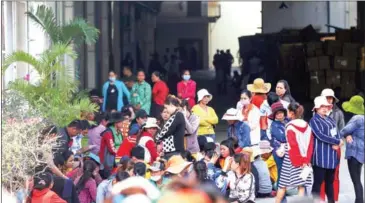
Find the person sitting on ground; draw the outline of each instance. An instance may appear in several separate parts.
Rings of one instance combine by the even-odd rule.
[[[130,177],[130,176],[127,172],[119,169],[113,178],[105,180],[100,183],[97,188],[96,203],[104,203],[104,200],[111,196],[112,187],[117,183],[122,181]]]
[[[131,136],[132,135],[137,135],[140,130],[142,126],[147,120],[148,115],[146,111],[142,109],[136,112],[136,116],[135,121],[130,127],[129,133],[127,133]]]
[[[38,174],[34,178],[34,184],[33,188],[28,197],[27,202],[28,203],[42,203],[46,202],[59,203],[67,203],[67,202],[57,195],[55,192],[51,191],[51,187],[52,188],[54,183],[52,174],[46,172]]]
[[[170,181],[171,180],[164,176],[166,163],[167,163],[166,160],[161,159],[157,161],[156,161],[150,166],[148,170],[151,172],[150,182],[154,184],[159,190],[164,189],[164,188]]]
[[[95,179],[95,175],[99,172],[97,168],[97,165],[92,161],[88,160],[84,162],[83,169],[83,175],[75,180],[76,188],[79,197],[80,203],[91,203],[96,201],[96,195],[97,185]]]
[[[149,167],[148,163],[145,163],[145,149],[143,147],[136,145],[131,151],[131,159],[135,164],[138,163],[142,163],[146,165],[146,168],[150,168]],[[149,171],[145,172],[145,178],[149,179],[151,175]]]
[[[228,122],[229,126],[227,131],[228,137],[227,135],[228,138],[233,137],[237,139],[239,147],[242,148],[251,146],[250,133],[250,129],[248,125],[242,121],[242,119],[241,115],[238,110],[234,109],[235,108],[231,108],[226,111],[226,112],[222,118],[222,120],[226,120]]]

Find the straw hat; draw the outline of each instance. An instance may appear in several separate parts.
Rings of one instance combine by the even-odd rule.
[[[323,89],[320,96],[328,97],[332,97],[334,98],[336,103],[340,101],[339,100],[335,95],[334,91],[332,89],[328,88],[324,89]]]
[[[332,107],[333,105],[329,103],[328,102],[326,97],[324,96],[319,96],[314,99],[314,104],[315,104],[313,109],[311,110],[314,111],[316,109],[320,108],[322,106],[330,106]]]
[[[342,105],[342,109],[343,107],[344,111],[352,113],[356,115],[364,115],[364,100],[361,96],[357,95],[352,97],[351,97],[350,101],[344,102]]]
[[[192,163],[193,162],[188,162],[183,159],[182,156],[178,155],[174,155],[169,159],[167,163],[167,167],[166,172],[168,172],[172,174],[177,174],[181,173],[184,169],[188,168]]]
[[[115,186],[114,184],[111,192],[114,196],[115,195],[122,193],[125,190],[132,188],[139,188],[143,190],[147,195],[148,198],[154,200],[154,199],[158,199],[160,196],[160,191],[148,180],[142,177],[135,176],[137,177],[130,177],[125,180],[122,181],[115,184]]]
[[[253,84],[251,84],[247,85],[247,88],[250,92],[255,93],[265,93],[265,94],[269,92],[271,88],[271,84],[269,83],[265,83],[263,79],[262,78],[258,78],[254,80]]]
[[[156,118],[150,117],[148,117],[145,124],[144,123],[143,129],[146,128],[156,128],[160,129],[161,128],[157,125],[157,121]]]
[[[224,115],[223,114],[222,120],[232,120],[230,121],[237,120],[242,120],[241,114],[240,113],[237,109],[233,108],[229,108],[231,109],[228,109]]]
[[[202,89],[198,91],[197,94],[198,98],[198,102],[200,102],[205,96],[209,96],[210,97],[209,101],[212,100],[212,96],[213,97],[206,89]]]

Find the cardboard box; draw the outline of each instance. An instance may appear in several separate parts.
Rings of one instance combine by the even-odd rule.
[[[328,87],[326,84],[322,83],[318,83],[318,84],[314,82],[315,83],[310,83],[310,91],[309,95],[311,99],[313,99],[318,96],[320,95],[322,90]]]
[[[312,58],[307,58],[307,70],[310,71],[315,71],[319,70],[319,62],[318,57],[310,57]]]
[[[325,41],[325,54],[331,56],[341,56],[342,54],[342,43],[338,41],[328,40],[329,41]]]
[[[361,45],[356,43],[344,43],[343,45],[342,54],[343,56],[352,57],[357,57],[361,56],[360,51],[359,49]]]
[[[327,85],[331,85],[332,87],[332,85],[336,86],[337,85],[341,85],[341,73],[340,71],[330,70],[326,70],[326,83]]]
[[[325,84],[325,71],[319,70],[317,71],[311,71],[310,74],[310,83],[313,84],[321,84],[321,83]]]
[[[321,42],[308,42],[306,45],[306,54],[308,57],[321,56],[324,54],[323,47],[323,43]]]
[[[341,84],[348,84],[352,83],[355,84],[356,80],[356,72],[354,72],[342,71],[341,74]]]
[[[338,70],[355,71],[356,71],[357,63],[357,59],[354,57],[348,57],[336,56],[334,59],[334,69]]]
[[[336,33],[336,40],[342,42],[342,43],[351,42],[352,34],[351,30],[347,29],[348,30],[336,30],[335,35]]]
[[[319,58],[318,56],[318,61],[320,71],[321,70],[326,70],[330,69],[330,57],[328,56],[320,56]]]
[[[341,87],[341,95],[344,99],[348,99],[353,96],[354,96],[356,88],[355,84],[354,83],[350,83],[348,84],[343,84]]]

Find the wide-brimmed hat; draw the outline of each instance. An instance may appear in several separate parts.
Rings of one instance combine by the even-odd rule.
[[[232,120],[230,121],[237,120],[242,120],[242,114],[240,114],[240,113],[237,109],[233,108],[229,108],[231,109],[228,109],[224,115],[223,114],[222,120]]]
[[[287,111],[284,107],[282,103],[279,101],[280,102],[276,102],[271,105],[271,108],[272,112],[268,117],[269,119],[274,120],[275,118],[276,113],[280,111],[284,112],[285,117],[287,113]]]
[[[198,98],[198,102],[200,102],[205,96],[209,96],[210,97],[209,101],[213,99],[212,98],[213,96],[207,91],[209,90],[203,89],[202,89],[198,91],[197,94]]]
[[[326,97],[324,96],[319,96],[315,98],[314,101],[314,106],[312,110],[313,112],[316,109],[320,108],[322,106],[334,106],[328,102]]]
[[[323,89],[320,96],[331,97],[333,97],[334,98],[336,103],[340,101],[339,100],[335,95],[334,91],[332,89],[328,88],[324,89]]]
[[[113,124],[115,123],[124,121],[125,119],[122,113],[120,112],[115,112],[111,113],[109,121],[109,124]]]
[[[185,169],[189,167],[192,163],[193,162],[188,162],[184,160],[182,156],[178,155],[174,155],[169,159],[167,163],[167,167],[166,171],[172,174],[179,174]]]
[[[261,148],[260,146],[256,145],[254,145],[256,146],[246,147],[241,151],[244,152],[248,152],[250,155],[250,161],[253,162],[257,156],[261,156],[260,155],[272,152],[273,148],[269,146],[270,147]]]
[[[271,88],[271,84],[269,83],[265,83],[265,82],[262,78],[258,78],[254,80],[253,84],[248,84],[247,87],[248,90],[253,93],[265,93],[265,94],[269,92]]]
[[[156,118],[150,117],[148,117],[146,122],[143,127],[143,129],[146,128],[156,128],[160,129],[161,128],[157,125],[157,121]]]
[[[349,101],[345,102],[342,104],[342,109],[343,107],[344,111],[352,113],[358,115],[363,115],[365,114],[364,105],[364,101],[363,97],[362,97],[358,95],[351,97],[351,99]]]
[[[160,171],[164,170],[164,166],[163,163],[160,162],[160,161],[156,161],[149,167],[149,171],[150,170],[154,172]]]
[[[134,176],[136,177],[130,177],[125,180],[124,180],[113,185],[112,191],[111,191],[113,195],[115,195],[119,194],[128,189],[133,188],[139,188],[143,190],[147,195],[147,197],[151,199],[151,200],[155,200],[159,198],[160,196],[160,191],[148,180],[142,177]]]

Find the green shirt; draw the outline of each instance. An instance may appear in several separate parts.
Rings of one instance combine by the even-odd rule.
[[[141,83],[138,82],[133,85],[131,92],[131,104],[135,106],[139,104],[141,105],[141,109],[145,110],[147,113],[148,114],[150,113],[151,103],[151,86],[146,82],[144,81]]]
[[[117,149],[118,150],[122,142],[123,138],[122,134],[119,134],[114,127],[115,126],[111,126],[110,128],[112,132],[114,140],[115,149]]]

